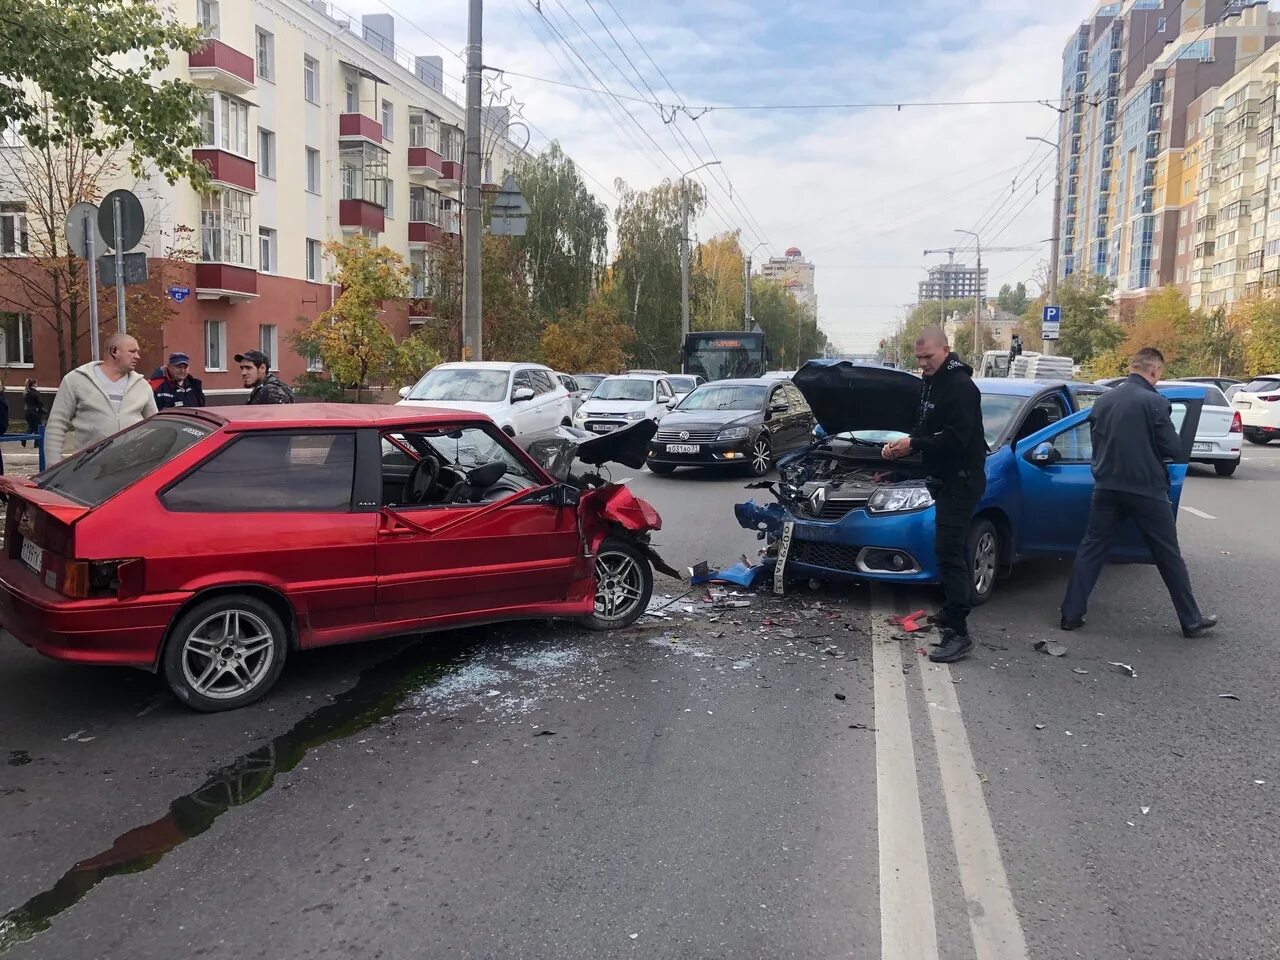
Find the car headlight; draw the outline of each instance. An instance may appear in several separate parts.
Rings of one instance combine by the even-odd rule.
[[[646,418],[646,412],[641,410],[642,411],[635,411],[629,412],[624,415],[625,419],[634,421],[638,421]]]
[[[923,509],[933,504],[934,500],[927,487],[921,486],[885,487],[876,491],[869,500],[867,508],[870,513],[883,513],[906,512]]]
[[[749,428],[744,426],[726,428],[718,433],[717,440],[732,440],[745,439],[749,433]]]

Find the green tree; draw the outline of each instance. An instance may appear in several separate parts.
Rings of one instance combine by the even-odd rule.
[[[796,369],[807,360],[823,356],[828,342],[810,311],[799,303],[791,292],[779,282],[756,276],[752,282],[753,314],[755,322],[764,332],[773,357],[773,365],[780,369]]]
[[[955,315],[964,316],[966,311],[972,321],[973,299],[952,299],[945,301],[928,301],[914,305],[903,320],[886,339],[884,354],[887,361],[896,363],[905,370],[915,368],[914,345],[920,334],[928,327],[945,328],[946,320]]]
[[[541,336],[541,354],[543,361],[554,369],[562,371],[615,373],[624,369],[634,332],[622,319],[617,301],[597,295],[581,311],[565,310],[558,320],[546,326]]]
[[[515,245],[512,238],[487,235],[483,239],[481,252],[483,341],[484,357],[488,360],[510,361],[525,360],[536,355],[543,323],[533,310],[526,273],[526,253]],[[437,322],[422,334],[441,355],[461,359],[462,262],[460,237],[452,236],[435,249],[428,284],[428,297]]]
[[[1013,286],[1006,284],[1001,287],[997,297],[997,307],[1009,313],[1020,315],[1026,310],[1028,302],[1028,294],[1025,282],[1019,282]]]
[[[981,363],[982,355],[985,351],[996,349],[995,341],[990,331],[984,326],[979,327],[980,348],[976,351],[973,349],[974,333],[972,322],[959,325],[952,339],[951,345],[953,352],[977,371]]]
[[[1061,336],[1055,350],[1056,354],[1073,358],[1076,363],[1088,363],[1096,354],[1114,349],[1122,344],[1125,338],[1125,329],[1110,318],[1113,285],[1111,281],[1088,271],[1073,274],[1060,283],[1057,296],[1062,309]]]
[[[67,0],[63,2],[0,0],[0,48],[6,52],[0,83],[0,128],[16,128],[27,143],[38,149],[77,140],[90,152],[103,154],[126,148],[131,168],[140,177],[149,161],[170,183],[186,177],[199,186],[208,182],[208,171],[192,159],[191,149],[201,145],[204,139],[196,118],[205,94],[188,81],[152,79],[170,65],[172,55],[197,51],[205,42],[198,30],[183,26],[165,6],[137,0]]]
[[[546,149],[518,164],[513,173],[530,208],[526,235],[512,238],[512,246],[523,254],[533,309],[540,318],[555,319],[565,310],[582,310],[601,280],[606,264],[609,218],[608,210],[593,197],[572,160],[565,155],[558,143],[552,142]]]

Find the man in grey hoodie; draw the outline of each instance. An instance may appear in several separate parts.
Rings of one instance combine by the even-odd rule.
[[[154,394],[147,380],[135,371],[140,355],[139,345],[133,337],[117,333],[106,340],[104,360],[87,363],[70,372],[59,387],[49,415],[45,436],[46,460],[52,464],[156,413],[157,409]]]

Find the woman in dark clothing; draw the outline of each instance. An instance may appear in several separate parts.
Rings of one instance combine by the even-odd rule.
[[[32,378],[27,380],[24,392],[24,406],[27,429],[27,433],[36,434],[40,425],[44,418],[45,412],[37,386],[37,381]],[[26,441],[22,441],[22,446],[26,447]]]

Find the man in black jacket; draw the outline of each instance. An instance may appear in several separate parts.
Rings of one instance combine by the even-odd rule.
[[[1101,396],[1091,410],[1092,467],[1095,483],[1087,531],[1077,554],[1061,610],[1061,629],[1074,630],[1083,626],[1088,601],[1113,542],[1126,520],[1132,520],[1146,541],[1176,609],[1185,636],[1194,639],[1215,627],[1217,618],[1202,615],[1194,597],[1185,563],[1180,553],[1166,461],[1178,460],[1182,441],[1171,420],[1171,403],[1154,389],[1164,372],[1164,356],[1155,348],[1145,348],[1134,354],[1127,379]]]
[[[935,503],[935,545],[946,601],[937,619],[942,632],[942,642],[930,656],[931,661],[948,663],[961,659],[973,649],[966,622],[974,602],[974,587],[967,549],[973,514],[986,489],[985,464],[987,451],[979,391],[972,379],[972,369],[951,352],[944,333],[939,328],[928,328],[918,338],[914,349],[924,377],[917,424],[910,436],[884,445],[884,459],[895,460],[920,451]]]
[[[234,358],[240,369],[244,385],[252,389],[247,401],[247,405],[282,404],[295,402],[291,388],[270,371],[270,361],[267,355],[257,350],[249,350],[242,354],[237,354]]]

